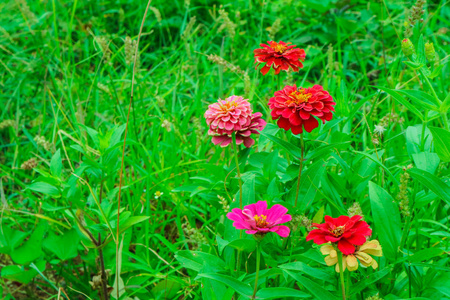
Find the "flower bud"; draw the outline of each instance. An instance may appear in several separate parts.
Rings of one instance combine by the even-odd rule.
[[[409,39],[404,39],[402,42],[402,50],[405,55],[405,56],[409,57],[413,54],[415,53],[415,49],[413,44],[412,43]]]
[[[436,58],[436,51],[435,51],[433,43],[426,43],[425,46],[425,55],[427,60],[431,62],[435,62]]]

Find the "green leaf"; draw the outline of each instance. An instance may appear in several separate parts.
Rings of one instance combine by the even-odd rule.
[[[52,157],[50,165],[50,168],[52,175],[58,178],[60,178],[62,173],[62,162],[60,153],[60,149],[58,149]]]
[[[44,194],[50,196],[55,197],[59,197],[60,195],[60,190],[56,187],[45,182],[34,182],[27,187],[27,189]]]
[[[288,152],[295,157],[300,158],[301,156],[301,149],[295,145],[289,142],[283,140],[279,138],[274,135],[271,135],[267,133],[261,132],[261,136],[262,135],[266,137],[273,142],[278,145],[285,149]]]
[[[388,168],[383,164],[375,157],[374,156],[367,153],[358,151],[354,151],[354,152],[362,155],[368,158],[377,164],[384,169],[387,173],[392,179],[392,180],[398,184],[398,182],[394,175],[390,172]]]
[[[434,175],[427,172],[423,170],[420,170],[416,168],[408,169],[408,172],[413,178],[418,180],[421,183],[432,191],[439,197],[443,199],[446,203],[450,205],[450,187],[446,184],[440,179]]]
[[[297,204],[300,211],[305,211],[312,203],[314,199],[319,188],[320,182],[324,173],[326,168],[326,164],[323,160],[319,160],[312,165],[305,171],[302,172],[299,189],[298,203]],[[287,202],[294,206],[295,202],[295,198],[297,185],[297,180],[294,180],[293,185],[289,193],[287,198]]]
[[[422,91],[416,90],[397,90],[397,92],[403,94],[407,96],[412,100],[416,102],[416,106],[421,107],[425,107],[431,110],[433,110],[438,111],[440,103],[438,103],[436,99],[432,96]]]
[[[375,228],[378,234],[378,238],[385,254],[386,258],[391,261],[395,261],[397,255],[401,237],[401,225],[399,211],[390,194],[388,193],[382,188],[370,180],[369,185],[369,194],[371,205],[372,215],[374,220]]]
[[[409,110],[418,116],[422,121],[424,120],[424,116],[423,115],[414,105],[409,102],[399,94],[398,95],[398,91],[389,89],[388,88],[380,87],[375,87],[387,93],[395,100],[406,107]]]
[[[332,152],[334,150],[342,149],[346,149],[351,145],[351,141],[347,141],[347,142],[334,143],[332,144],[321,146],[308,152],[308,153],[305,158],[307,160],[311,160],[317,157],[321,157],[324,161],[328,156],[328,154]]]
[[[430,288],[434,288],[444,295],[448,297],[450,297],[450,272],[445,272],[435,278],[432,283],[430,287]]]
[[[325,300],[334,300],[338,299],[335,296],[313,281],[310,280],[305,277],[293,272],[284,269],[284,273],[288,274],[290,276],[302,285],[316,298],[314,299]]]
[[[218,248],[220,256],[221,255],[225,247],[231,247],[240,251],[242,251],[251,252],[255,250],[256,246],[256,242],[253,238],[251,239],[238,239],[231,241],[227,241],[223,239],[216,235],[216,239],[218,243]]]
[[[31,281],[38,273],[36,270],[32,269],[27,270],[23,267],[21,267],[17,265],[10,265],[3,267],[1,270],[1,277],[14,281],[24,284],[27,284],[31,282]],[[41,272],[45,270],[45,265],[46,265],[45,261],[41,261],[37,263],[36,264],[37,267]]]
[[[14,262],[21,265],[28,264],[41,256],[42,252],[42,240],[44,235],[47,230],[48,225],[44,222],[40,222],[28,240],[20,247],[11,253],[11,257]]]
[[[441,113],[447,113],[450,108],[450,92],[449,92],[441,105],[440,110]]]
[[[10,255],[14,250],[25,238],[28,234],[29,233],[19,231],[13,229],[8,226],[3,226],[1,227],[0,236],[0,253],[6,254]]]
[[[417,252],[410,256],[406,257],[406,260],[411,263],[420,262],[429,260],[434,257],[439,256],[440,256],[447,253],[443,250],[438,248],[427,248],[429,249],[424,249]]]
[[[385,268],[374,273],[373,273],[369,276],[352,287],[350,291],[350,296],[354,295],[359,293],[366,288],[366,287],[371,286],[378,281],[383,278],[391,272],[391,268],[387,267]]]
[[[208,273],[202,273],[204,274],[200,274],[196,277],[204,278],[208,278],[222,283],[230,287],[236,291],[238,293],[243,296],[249,297],[253,294],[253,290],[250,286],[249,284],[246,284],[241,281],[230,276],[214,273],[216,274]]]
[[[422,138],[422,125],[418,125],[414,126],[408,126],[406,130],[405,134],[407,149],[408,154],[412,157],[413,153],[419,153],[422,151],[431,152],[431,146],[432,136],[431,132],[428,127],[425,127],[424,134],[424,143],[423,150],[421,150]]]
[[[252,174],[251,175],[247,177],[242,186],[242,200],[243,206],[245,206],[256,202],[255,199],[255,176],[256,175]],[[239,191],[238,191],[235,197],[236,200],[239,201]]]
[[[55,254],[58,258],[62,260],[66,260],[74,258],[78,255],[77,250],[79,244],[80,238],[76,230],[72,228],[72,230],[66,232],[58,236],[53,233],[50,233],[49,237],[46,238],[43,243],[44,248]]]
[[[435,153],[420,152],[412,155],[415,165],[420,169],[428,172],[432,174],[435,172],[439,164],[440,160],[437,154]]]
[[[259,299],[283,299],[288,297],[301,298],[306,298],[310,297],[310,295],[301,291],[290,288],[282,287],[275,287],[273,288],[264,288],[260,290],[256,293],[256,298]]]
[[[299,271],[307,275],[315,278],[321,280],[333,283],[335,282],[335,277],[324,271],[323,270],[311,267],[304,263],[299,261],[296,261],[298,262],[294,262],[285,264],[279,266],[279,268],[286,270],[292,270]]]
[[[180,262],[182,266],[188,269],[191,269],[197,272],[200,272],[206,264],[211,267],[210,272],[217,272],[224,271],[226,266],[224,261],[217,257],[217,256],[202,252],[198,251],[193,251],[181,250],[176,253],[175,258]]]
[[[429,127],[430,132],[433,136],[434,146],[435,144],[435,149],[440,159],[445,162],[450,162],[450,132],[444,129],[436,127]]]

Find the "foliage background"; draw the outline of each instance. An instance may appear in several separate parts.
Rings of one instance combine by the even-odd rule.
[[[186,297],[202,297],[201,284],[215,282],[195,280],[198,271],[183,267],[183,255],[189,257],[191,249],[218,256],[216,236],[230,240],[234,234],[224,219],[224,204],[216,195],[223,196],[230,206],[238,190],[232,151],[212,146],[203,117],[208,104],[234,94],[247,96],[256,111],[261,111],[271,124],[267,103],[274,91],[287,84],[306,86],[322,84],[337,101],[335,119],[306,136],[307,163],[300,208],[293,213],[321,222],[324,214],[340,215],[357,201],[386,251],[377,274],[365,270],[353,276],[354,284],[374,274],[369,281],[359,287],[358,297],[379,294],[387,299],[418,297],[434,299],[448,297],[449,179],[448,160],[437,150],[430,131],[422,125],[443,128],[441,119],[432,114],[426,122],[378,88],[429,91],[418,78],[417,73],[402,62],[406,60],[400,48],[405,19],[405,10],[412,7],[412,1],[204,1],[153,1],[145,23],[139,49],[139,64],[128,132],[122,197],[121,276],[127,289],[123,297],[174,299]],[[116,246],[110,233],[115,229],[121,153],[130,92],[132,67],[128,62],[124,43],[127,36],[136,39],[146,4],[142,1],[119,0],[115,1],[15,0],[0,3],[0,52],[1,120],[13,120],[14,125],[2,128],[0,135],[2,214],[0,240],[1,290],[5,299],[52,299],[63,288],[72,299],[98,298],[98,293],[89,283],[99,271],[98,252],[83,230],[83,226],[108,242],[102,249],[106,269],[112,270],[108,282],[113,287],[117,271]],[[292,189],[297,175],[299,139],[268,124],[255,147],[239,152],[247,203],[260,199],[293,205]],[[432,81],[439,98],[443,100],[449,92],[449,7],[445,1],[429,1],[425,9],[424,24],[412,39],[416,44],[420,35],[434,44],[444,66]],[[252,51],[272,33],[277,40],[289,41],[305,49],[307,54],[306,66],[298,73],[263,77],[254,68]],[[323,266],[322,257],[312,244],[304,242],[305,227],[297,231],[294,252],[280,254],[276,247],[265,251],[266,264],[273,266],[297,260],[316,266],[334,279],[334,271]],[[410,215],[400,213],[397,199],[403,168],[412,163],[415,168],[407,185]],[[389,118],[387,129],[378,146],[372,142],[374,127],[389,113],[398,113],[397,122]],[[220,66],[207,58],[215,53],[240,69]],[[25,170],[22,164],[33,157],[38,164],[33,170]],[[427,106],[411,101],[416,108],[428,116]],[[220,264],[212,258],[199,263],[209,266]],[[249,256],[249,272],[254,272],[254,258]],[[321,287],[332,292],[336,289],[328,282]],[[225,253],[222,257],[227,264],[234,258]],[[229,21],[218,12],[222,7],[228,14]],[[281,29],[276,33],[274,22],[279,22]],[[286,281],[286,286],[294,287],[295,282]],[[307,252],[313,261],[305,260]]]

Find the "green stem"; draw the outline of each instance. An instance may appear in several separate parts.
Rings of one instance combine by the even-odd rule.
[[[261,253],[260,246],[260,242],[257,242],[256,249],[257,253],[256,260],[256,269],[255,282],[253,294],[251,299],[255,299],[256,297],[257,288],[258,282],[259,273],[260,265],[260,257]]]
[[[340,277],[342,293],[342,299],[345,300],[346,300],[345,289],[344,271],[343,268],[343,257],[341,252],[337,249],[336,250],[338,257],[339,269],[340,273]]]
[[[442,103],[438,97],[432,85],[431,84],[431,83],[425,75],[421,69],[419,69],[419,71],[422,76],[425,80],[425,81],[429,87],[433,94],[433,95],[439,104],[441,104]]]
[[[297,183],[296,192],[294,208],[295,207],[297,206],[299,191],[301,176],[303,166],[304,154],[304,146],[303,133],[300,134],[301,146],[301,156],[299,170],[298,178]]]
[[[243,194],[242,187],[241,172],[240,174],[238,155],[236,139],[235,133],[234,131],[232,135],[233,145],[232,143],[236,166],[238,178],[239,186],[239,207],[242,211],[243,207]],[[238,276],[239,276],[240,268],[240,263],[241,251],[239,250],[237,251],[236,270]],[[242,239],[242,230],[240,230],[240,239]]]
[[[241,173],[240,173],[238,157],[236,139],[235,133],[234,131],[232,135],[233,143],[233,148],[236,166],[239,184],[239,207],[242,211],[243,206],[242,197],[242,188]]]

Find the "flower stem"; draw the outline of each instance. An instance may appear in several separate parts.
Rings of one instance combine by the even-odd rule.
[[[300,133],[301,147],[301,156],[299,170],[298,178],[297,183],[296,192],[294,208],[295,207],[297,206],[299,191],[301,176],[303,166],[304,154],[304,146],[303,133]]]
[[[238,155],[236,139],[235,132],[233,132],[232,135],[232,139],[233,143],[232,143],[237,172],[239,185],[239,207],[242,211],[243,205],[243,196],[242,187],[241,172],[240,174]],[[239,277],[240,268],[240,264],[241,252],[239,249],[237,252],[236,268],[236,272]],[[242,230],[240,230],[240,234],[239,236],[241,240],[242,238]]]
[[[257,253],[256,254],[256,269],[255,282],[253,294],[251,299],[255,299],[256,297],[257,288],[258,282],[259,273],[260,265],[260,257],[261,253],[260,246],[260,242],[257,242],[256,249]]]
[[[342,253],[338,250],[336,250],[338,258],[339,268],[341,285],[342,293],[342,299],[345,300],[346,300],[345,287],[344,273],[343,264],[343,257]]]
[[[233,145],[233,149],[235,160],[238,178],[239,186],[239,208],[241,209],[243,208],[242,197],[242,186],[241,175],[239,167],[238,155],[237,148],[235,132],[234,131],[232,135]]]

